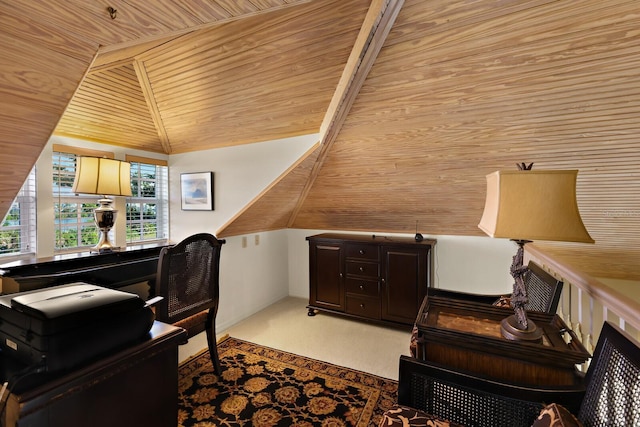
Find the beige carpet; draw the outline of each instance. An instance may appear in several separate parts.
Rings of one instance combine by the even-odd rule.
[[[325,314],[318,314],[312,317],[307,316],[306,299],[291,297],[287,297],[244,320],[224,330],[219,330],[219,338],[227,334],[233,337],[270,347],[362,371],[386,378],[397,380],[399,355],[409,355],[410,328],[387,327]],[[180,346],[181,360],[185,359],[206,347],[206,339],[202,333],[185,346]]]

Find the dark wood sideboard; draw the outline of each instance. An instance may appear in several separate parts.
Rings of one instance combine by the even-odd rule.
[[[139,426],[176,427],[178,413],[178,345],[187,338],[184,329],[161,323],[155,322],[146,340],[97,359],[68,372],[34,374],[19,380],[9,396],[1,420],[1,425],[7,427],[58,427],[81,426],[104,427],[130,427]],[[4,381],[20,368],[13,359],[0,353],[0,372]]]
[[[403,238],[382,236],[332,233],[326,233],[307,237],[309,244],[309,258],[310,280],[308,315],[314,315],[317,310],[370,321],[399,325],[413,325],[421,303],[433,281],[433,250],[436,240],[426,239],[419,242],[412,238]]]

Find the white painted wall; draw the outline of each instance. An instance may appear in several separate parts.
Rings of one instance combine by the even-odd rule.
[[[172,240],[177,241],[196,232],[207,231],[214,234],[283,173],[318,141],[318,134],[309,135],[232,147],[228,147],[182,154],[171,155],[169,160],[170,204],[170,235]],[[180,197],[180,174],[185,173],[214,171],[214,211],[182,211]]]
[[[218,314],[216,318],[217,331],[222,331],[243,319],[255,313],[288,295],[288,287],[287,230],[258,233],[260,241],[258,245],[254,244],[256,235],[242,236],[227,237],[221,253],[220,282],[220,302]],[[247,246],[242,248],[242,237],[247,237]]]
[[[181,154],[171,155],[169,160],[170,206],[170,235],[172,241],[177,242],[194,233],[207,232],[214,234],[292,165],[318,141],[318,134],[304,136],[231,147]],[[227,238],[221,253],[220,279],[221,283],[219,312],[216,319],[217,329],[221,331],[237,322],[288,295],[287,230],[282,230]],[[185,172],[214,172],[214,211],[182,211],[180,196],[180,175]],[[248,244],[243,249],[242,240],[244,236]],[[260,240],[256,245],[256,235]]]
[[[514,243],[506,239],[492,239],[488,237],[448,236],[425,236],[424,237],[438,240],[434,252],[434,286],[453,290],[486,294],[498,294],[511,292],[513,280],[509,272],[509,268],[517,247]],[[322,230],[296,230],[290,229],[288,233],[289,269],[289,295],[299,297],[308,298],[309,274],[308,243],[305,238],[312,235],[322,233]],[[413,237],[413,235],[386,233],[389,236]],[[381,236],[385,233],[372,233]]]

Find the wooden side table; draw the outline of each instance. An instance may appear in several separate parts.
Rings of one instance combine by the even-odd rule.
[[[122,427],[147,425],[175,427],[177,420],[178,359],[177,346],[187,338],[184,330],[171,325],[155,322],[151,330],[149,339],[90,363],[70,372],[32,375],[17,383],[16,388],[9,397],[5,411],[2,415],[2,426],[60,427],[77,426],[105,427],[112,426]],[[4,378],[11,372],[13,363],[8,357],[0,355],[0,369]]]
[[[480,374],[499,380],[522,385],[555,386],[576,385],[581,379],[574,365],[584,363],[590,355],[575,335],[566,325],[559,316],[544,313],[528,312],[528,316],[543,332],[543,343],[537,343],[508,340],[502,337],[500,330],[500,320],[512,314],[512,310],[479,303],[429,296],[424,299],[416,320],[418,331],[418,357],[459,370]]]

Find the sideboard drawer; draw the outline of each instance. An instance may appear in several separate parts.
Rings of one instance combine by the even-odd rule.
[[[379,270],[379,264],[377,263],[364,262],[352,261],[346,261],[346,272],[348,276],[368,277],[377,279],[380,273]]]
[[[358,279],[352,278],[347,278],[346,281],[345,288],[347,293],[377,297],[379,296],[379,281],[375,280]]]
[[[346,257],[348,258],[368,260],[375,261],[379,261],[379,251],[378,246],[374,245],[364,244],[347,244],[346,247]]]
[[[347,313],[371,319],[380,319],[381,309],[380,304],[380,300],[376,298],[364,296],[346,296],[346,311]]]

